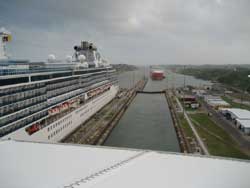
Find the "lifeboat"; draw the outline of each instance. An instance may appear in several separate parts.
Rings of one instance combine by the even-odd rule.
[[[69,107],[69,103],[68,102],[64,102],[64,103],[60,105],[60,111],[64,111],[68,109]]]
[[[59,113],[60,112],[60,108],[56,106],[57,107],[54,107],[48,110],[49,114],[50,115],[54,115]]]
[[[93,95],[93,92],[91,91],[87,93],[87,95],[90,99]]]
[[[79,104],[79,98],[78,100],[74,100],[70,101],[69,106],[72,107],[77,107],[78,102]]]
[[[40,124],[38,123],[36,123],[30,126],[31,127],[26,128],[26,133],[27,131],[29,135],[31,135],[39,130],[40,130]]]

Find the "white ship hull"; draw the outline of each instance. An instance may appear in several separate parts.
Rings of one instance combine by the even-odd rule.
[[[63,139],[64,138],[78,127],[87,120],[104,106],[108,103],[115,97],[117,93],[119,88],[118,87],[113,85],[111,89],[92,100],[68,114],[38,131],[31,135],[27,134],[25,130],[26,126],[1,138],[5,139],[9,139],[8,138],[12,139],[30,141],[53,142],[57,142]]]

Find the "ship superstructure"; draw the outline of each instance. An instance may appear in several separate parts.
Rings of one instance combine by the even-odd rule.
[[[6,43],[10,41],[11,41],[11,33],[7,30],[4,28],[0,28],[0,40],[1,38],[0,45],[0,61],[3,60],[7,60],[8,58],[8,56],[6,52]]]
[[[151,67],[150,72],[150,76],[152,80],[163,80],[165,78],[164,71],[164,70],[159,68],[155,68]]]
[[[75,52],[73,56],[68,56],[66,61],[56,61],[54,54],[49,56],[48,62],[35,63],[31,63],[23,61],[12,61],[6,59],[0,63],[1,70],[0,73],[0,137],[5,138],[9,138],[21,140],[42,141],[50,141],[54,142],[59,141],[65,137],[115,97],[119,88],[115,70],[105,61],[101,57],[97,49],[92,43],[82,42],[80,46],[74,46]]]

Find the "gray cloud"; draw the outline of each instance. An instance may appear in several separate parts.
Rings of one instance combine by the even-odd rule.
[[[48,54],[53,53],[59,58],[63,59],[67,54],[71,54],[73,45],[77,44],[82,40],[91,40],[99,46],[101,53],[113,63],[158,64],[200,64],[209,63],[213,64],[232,63],[249,63],[250,55],[250,20],[250,0],[146,0],[129,0],[125,1],[119,0],[71,0],[45,0],[41,1],[37,0],[0,0],[0,26],[4,26],[13,33],[13,42],[10,44],[9,49],[14,57],[35,60],[45,60]]]

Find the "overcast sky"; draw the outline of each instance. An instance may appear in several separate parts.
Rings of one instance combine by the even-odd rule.
[[[73,46],[80,43],[81,40],[87,40],[97,44],[102,55],[113,63],[148,64],[230,64],[250,63],[250,0],[97,0],[0,0],[0,26],[10,30],[13,35],[13,41],[8,45],[8,49],[13,58],[23,58],[33,60],[46,60],[48,55],[52,53],[59,59],[63,59],[68,55],[73,54]]]

